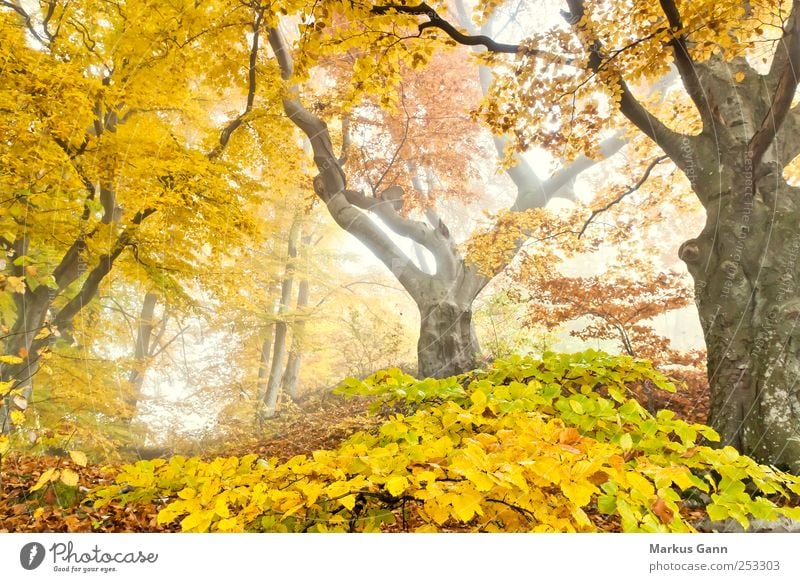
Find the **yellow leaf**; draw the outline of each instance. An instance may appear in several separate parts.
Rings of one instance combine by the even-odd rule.
[[[491,490],[495,485],[494,481],[483,472],[477,469],[472,468],[464,471],[464,476],[475,485],[477,490],[483,492]]]
[[[10,414],[12,424],[18,426],[25,422],[25,417],[24,413],[18,410],[12,410]]]
[[[45,486],[49,481],[54,480],[53,477],[58,478],[59,472],[55,469],[52,468],[47,470],[40,476],[35,485],[31,487],[30,491],[33,492],[38,490]]]
[[[214,510],[207,510],[203,511],[197,511],[190,514],[181,521],[181,525],[182,531],[190,531],[203,532],[207,531],[211,524],[214,514]]]
[[[649,480],[635,472],[629,472],[626,476],[632,490],[636,491],[648,497],[654,495],[655,491],[653,484]]]
[[[305,496],[306,497],[306,501],[305,505],[309,507],[313,505],[316,501],[323,489],[324,485],[320,483],[314,482],[299,485],[300,489]]]
[[[448,508],[443,505],[438,499],[426,499],[424,506],[424,512],[437,524],[441,526],[446,522],[449,517],[449,513]]]
[[[5,382],[0,382],[0,396],[4,396],[11,392],[14,386],[14,381],[7,381]]]
[[[34,520],[39,520],[42,516],[44,513],[44,507],[40,507],[35,510],[34,511],[33,516]]]
[[[237,531],[240,529],[236,518],[227,518],[219,521],[216,526],[218,531],[223,532],[228,532]]]
[[[20,277],[8,276],[6,279],[6,286],[11,292],[15,293],[24,294],[25,290],[24,278]]]
[[[565,496],[573,503],[577,506],[580,507],[587,505],[590,501],[592,496],[598,489],[591,483],[587,481],[581,482],[562,483],[561,488]]]
[[[80,451],[74,450],[69,452],[70,457],[74,463],[81,467],[87,467],[88,461],[86,454]]]
[[[349,510],[352,510],[354,507],[356,499],[355,495],[350,494],[340,499],[340,503]]]
[[[229,518],[230,514],[227,502],[223,496],[219,496],[216,500],[214,510],[217,515],[223,518]]]
[[[487,397],[481,390],[477,390],[471,394],[470,398],[474,405],[470,409],[470,411],[476,414],[480,414],[484,411],[487,401]]]
[[[386,490],[393,496],[396,497],[400,496],[405,490],[409,484],[408,480],[403,476],[396,475],[388,479],[385,485]]]
[[[625,451],[630,450],[633,446],[632,437],[627,433],[622,435],[619,442],[621,448]]]
[[[740,71],[741,72],[737,72],[734,76],[734,78],[736,82],[740,82],[744,80],[745,76],[745,73]]]
[[[10,447],[10,443],[8,438],[4,435],[0,435],[0,457],[4,455],[8,451]]]
[[[187,487],[178,492],[178,497],[187,500],[192,499],[196,496],[196,492],[193,488]]]
[[[60,478],[62,482],[66,485],[70,487],[77,487],[79,480],[79,475],[74,471],[70,469],[66,468],[62,470]]]
[[[0,358],[0,362],[9,364],[13,365],[22,363],[23,359],[18,356],[14,355],[2,355]]]
[[[476,513],[482,516],[482,512],[480,505],[483,498],[481,494],[473,490],[467,490],[453,496],[451,503],[456,517],[463,522],[467,522],[471,520]]]

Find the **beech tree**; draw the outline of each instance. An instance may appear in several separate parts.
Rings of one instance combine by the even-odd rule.
[[[707,347],[711,402],[710,423],[721,433],[723,441],[764,462],[800,470],[796,380],[798,375],[796,285],[798,274],[796,157],[800,151],[797,129],[800,110],[793,102],[800,77],[800,2],[684,2],[672,0],[626,3],[567,0],[562,21],[516,45],[463,35],[428,5],[382,7],[378,10],[418,15],[420,34],[431,27],[443,31],[458,43],[485,45],[499,67],[491,98],[483,108],[484,119],[497,130],[509,133],[518,151],[540,142],[566,155],[597,151],[597,136],[622,120],[652,140],[686,177],[691,190],[706,210],[706,224],[699,235],[683,243],[678,251],[694,280],[696,300]],[[669,109],[648,103],[636,86],[663,76],[673,66],[681,78]],[[502,53],[515,53],[514,62],[499,58]]]
[[[444,377],[474,368],[479,349],[472,322],[472,306],[476,297],[496,273],[508,264],[527,238],[524,229],[536,229],[545,215],[536,213],[555,195],[572,196],[569,186],[579,173],[597,162],[581,155],[545,180],[540,179],[528,164],[519,158],[508,173],[517,188],[516,201],[494,233],[497,260],[487,270],[468,260],[432,201],[425,199],[420,170],[424,170],[413,150],[399,175],[406,174],[406,187],[395,183],[368,193],[351,187],[346,166],[348,135],[336,136],[344,148],[337,149],[325,118],[305,105],[306,90],[302,83],[310,67],[333,55],[348,55],[348,50],[371,45],[375,51],[355,56],[348,84],[357,93],[376,95],[380,104],[397,114],[406,95],[397,89],[407,73],[432,61],[437,40],[429,39],[404,45],[402,31],[415,24],[413,16],[398,24],[398,12],[371,4],[335,3],[305,8],[301,28],[296,54],[278,26],[270,29],[269,41],[288,89],[283,101],[286,114],[305,134],[311,145],[318,174],[314,180],[314,189],[336,223],[359,240],[387,266],[419,307],[421,325],[417,351],[420,376]],[[431,272],[402,249],[388,231],[413,242],[434,257]],[[406,117],[405,129],[398,138],[396,127],[388,133],[396,138],[393,159],[400,156],[409,125]],[[625,143],[614,135],[603,143],[602,154],[611,155]],[[426,109],[418,108],[414,114],[424,121]],[[469,82],[477,86],[477,69]],[[345,105],[355,99],[346,96]]]
[[[95,299],[111,273],[121,268],[133,279],[150,279],[161,286],[174,272],[189,273],[202,259],[217,258],[252,237],[253,213],[260,192],[245,161],[262,148],[257,131],[279,133],[281,121],[267,114],[271,99],[262,110],[256,97],[260,26],[257,12],[217,4],[162,7],[159,3],[88,2],[77,3],[51,1],[35,5],[7,2],[0,3],[0,119],[3,201],[0,216],[0,243],[6,258],[2,276],[4,352],[0,366],[0,432],[20,422],[31,397],[42,355],[57,339],[66,344],[77,343],[74,321]],[[297,158],[275,157],[274,168],[279,170],[270,186],[280,194]],[[235,101],[235,113],[215,122],[213,112]],[[260,112],[258,130],[242,121]],[[236,131],[249,134],[229,148]],[[209,59],[218,64],[214,71],[204,68]],[[197,107],[200,94],[207,107]],[[245,74],[230,75],[231,67]]]

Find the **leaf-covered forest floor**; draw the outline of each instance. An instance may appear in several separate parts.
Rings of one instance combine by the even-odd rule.
[[[113,462],[90,463],[86,466],[79,466],[68,456],[48,456],[11,454],[4,459],[0,476],[0,532],[158,532],[181,531],[177,523],[157,524],[157,513],[161,508],[156,504],[112,504],[96,509],[82,498],[88,491],[112,482],[121,464],[137,459],[131,458]],[[176,450],[175,454],[194,455],[208,459],[218,456],[241,456],[254,453],[265,459],[275,458],[285,461],[296,455],[309,454],[316,450],[334,448],[356,431],[374,429],[385,419],[385,415],[369,413],[370,400],[363,398],[346,398],[326,392],[313,395],[299,405],[291,405],[280,415],[264,426],[264,437],[239,438],[234,446],[226,442],[198,444],[188,450]],[[676,412],[678,417],[689,422],[704,422],[709,402],[703,384],[693,383],[676,393],[656,391],[651,394],[639,393],[636,398],[645,406],[657,409],[668,408]],[[47,469],[71,469],[79,475],[78,489],[50,485],[34,493],[29,490]],[[613,516],[588,512],[591,519],[601,531],[620,531],[620,521]],[[416,525],[399,519],[395,524],[384,526],[385,531],[412,531]],[[696,522],[707,517],[704,510],[686,508],[684,518]]]

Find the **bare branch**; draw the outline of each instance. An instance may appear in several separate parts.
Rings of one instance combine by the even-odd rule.
[[[416,6],[408,6],[396,4],[389,4],[372,7],[372,12],[376,14],[385,14],[392,11],[402,14],[426,16],[429,20],[418,25],[419,33],[429,28],[436,28],[441,30],[458,43],[467,46],[485,46],[490,52],[499,53],[517,53],[520,49],[520,45],[499,43],[485,35],[468,35],[461,32],[450,23],[442,18],[436,11],[424,2]]]
[[[660,163],[669,159],[668,155],[663,155],[656,158],[647,166],[643,175],[635,184],[626,190],[613,200],[601,208],[594,210],[578,234],[578,239],[582,236],[590,224],[596,216],[606,211],[623,200],[627,196],[635,192],[646,182],[654,168]]]

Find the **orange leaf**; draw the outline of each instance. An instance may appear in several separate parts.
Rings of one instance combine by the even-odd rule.
[[[561,444],[570,445],[574,444],[580,440],[581,436],[577,429],[573,427],[562,429],[559,433],[558,439]]]
[[[667,506],[665,502],[662,498],[658,497],[651,507],[651,509],[656,516],[660,519],[662,523],[667,524],[671,522],[673,518],[674,512]]]

